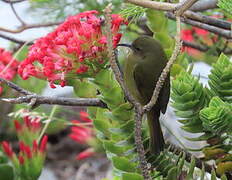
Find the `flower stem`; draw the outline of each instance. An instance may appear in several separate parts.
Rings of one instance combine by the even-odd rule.
[[[52,120],[52,116],[53,117],[55,112],[57,108],[57,105],[53,106],[53,107],[49,116],[48,121],[47,119],[46,123],[43,128],[41,132],[39,137],[38,137],[37,141],[38,145],[40,141],[47,129],[49,125]]]

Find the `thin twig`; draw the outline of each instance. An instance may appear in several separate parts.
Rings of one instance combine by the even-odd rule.
[[[28,24],[21,26],[17,29],[10,29],[2,27],[0,27],[0,31],[11,33],[20,33],[26,30],[36,28],[49,27],[58,25],[62,23],[63,22],[51,22],[47,23],[42,23],[32,24]]]
[[[4,34],[0,33],[0,38],[2,38],[10,41],[21,45],[27,43],[28,41],[18,39]],[[34,43],[31,42],[26,45],[31,45]]]
[[[130,102],[134,105],[135,109],[135,142],[138,155],[139,159],[139,166],[142,172],[142,174],[145,180],[150,180],[152,179],[149,172],[148,165],[148,164],[145,157],[145,152],[142,141],[142,136],[141,138],[142,132],[142,119],[144,112],[141,105],[137,102],[129,92],[125,85],[124,84],[123,78],[117,63],[116,60],[114,51],[113,46],[111,28],[111,4],[109,4],[104,11],[105,12],[106,28],[107,46],[108,52],[108,56],[110,59],[110,63],[116,79],[119,83],[121,87],[123,90],[124,94],[128,100]]]
[[[171,3],[161,2],[146,0],[140,1],[142,0],[125,0],[126,2],[134,4],[140,6],[147,8],[156,9],[156,10],[169,11],[173,11],[177,10],[177,9],[180,5],[180,3],[175,3],[177,4]]]
[[[33,98],[37,99],[36,100],[36,106],[44,104],[50,105],[54,105],[71,106],[85,106],[83,107],[89,106],[93,106],[98,107],[107,108],[107,105],[99,99],[97,98],[75,98],[57,97],[44,96],[36,95],[26,95],[28,96],[24,96],[16,98],[0,98],[0,101],[2,101],[14,104],[30,103]]]
[[[150,111],[151,109],[155,104],[157,100],[161,89],[170,70],[180,51],[182,44],[180,34],[181,27],[180,18],[178,15],[176,18],[177,29],[176,36],[176,42],[174,50],[171,57],[166,66],[163,70],[159,78],[154,91],[152,97],[150,101],[147,105],[144,106],[144,110],[146,111]]]
[[[31,92],[26,90],[11,82],[2,78],[0,78],[0,82],[4,83],[11,88],[22,94],[27,95],[33,95],[35,94]]]
[[[181,18],[181,21],[187,24],[191,24],[190,25],[198,27],[206,30],[219,35],[225,38],[230,39],[232,38],[231,33],[231,31],[220,28],[210,25],[202,23],[198,21],[196,21],[189,19],[185,18]],[[171,19],[175,20],[176,17],[175,16],[173,13],[168,12],[167,14],[166,12],[166,16]]]
[[[175,12],[176,16],[180,16],[188,9],[196,2],[199,0],[186,0],[182,2],[181,2],[180,6],[179,6],[177,11],[176,9],[176,14]]]
[[[19,3],[24,1],[28,1],[26,0],[0,0],[6,3]]]
[[[10,4],[10,6],[15,16],[20,22],[22,25],[26,25],[26,24],[20,17],[14,7],[14,5],[11,1]]]
[[[49,117],[46,122],[37,140],[38,145],[40,142],[40,141],[45,133],[48,127],[51,122],[57,108],[57,106],[53,106],[52,110],[49,116]]]

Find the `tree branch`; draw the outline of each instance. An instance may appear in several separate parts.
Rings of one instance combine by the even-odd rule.
[[[112,23],[111,14],[111,8],[112,4],[110,4],[105,8],[104,13],[105,13],[106,29],[107,44],[108,56],[110,60],[110,64],[113,71],[116,79],[120,85],[123,91],[125,96],[130,103],[134,105],[135,109],[135,130],[134,128],[135,133],[134,140],[135,138],[136,149],[138,154],[139,160],[139,166],[142,172],[142,174],[145,180],[150,180],[152,179],[149,172],[148,165],[147,161],[145,157],[145,152],[142,141],[142,119],[144,112],[141,104],[137,102],[134,98],[129,92],[126,86],[125,86],[123,78],[117,63],[114,51],[113,44],[112,40],[113,40],[112,36],[111,27],[111,21]]]
[[[161,2],[146,0],[140,1],[142,0],[125,0],[126,2],[140,6],[147,8],[156,9],[156,10],[169,11],[173,11],[177,10],[177,8],[182,4],[180,3],[175,3],[177,4],[171,3]]]
[[[63,22],[49,22],[51,23],[47,23],[41,24],[43,23],[31,24],[25,24],[21,26],[17,29],[13,30],[14,29],[9,29],[2,27],[0,27],[0,31],[11,33],[19,33],[29,29],[37,28],[48,27],[58,25],[62,23]]]
[[[179,6],[177,11],[176,9],[176,14],[175,12],[176,16],[180,16],[188,9],[197,1],[199,0],[186,0],[182,2],[181,2],[180,6]]]
[[[28,44],[27,45],[31,45],[34,43],[30,42],[28,43],[26,42],[28,41],[18,39],[4,34],[0,33],[0,38],[2,38],[10,41],[21,45],[26,43]]]
[[[27,24],[20,18],[20,17],[16,11],[12,2],[10,2],[10,6],[13,12],[16,17],[21,23],[23,25]]]
[[[33,101],[35,101],[33,104],[33,106],[38,106],[42,104],[58,105],[71,106],[94,106],[106,108],[107,106],[106,104],[99,99],[95,98],[73,98],[57,97],[41,96],[34,93],[26,90],[11,82],[7,80],[0,78],[0,82],[3,83],[4,83],[9,87],[26,96],[24,96],[16,98],[0,98],[1,101],[5,101],[6,102],[15,104],[30,103]]]
[[[231,31],[222,29],[223,28],[220,28],[210,25],[202,23],[198,21],[196,21],[189,19],[185,18],[181,18],[181,21],[187,24],[201,28],[207,30],[211,32],[219,35],[225,38],[230,39],[232,38]],[[166,16],[169,18],[174,20],[175,19],[175,15],[172,13],[168,12],[167,14],[166,12]]]
[[[27,0],[1,0],[2,2],[9,3],[14,3],[12,4],[17,3],[18,3],[26,1]]]
[[[6,102],[14,104],[18,104],[27,103],[27,104],[31,103],[32,99],[36,99],[35,105],[34,103],[33,106],[38,106],[42,104],[54,105],[73,106],[94,106],[98,107],[107,108],[107,105],[99,99],[97,98],[72,98],[58,97],[54,97],[35,95],[26,95],[28,96],[24,96],[16,98],[0,98],[0,100]]]
[[[144,110],[146,111],[150,111],[153,106],[155,105],[159,95],[161,89],[165,81],[165,80],[169,73],[172,66],[172,65],[177,58],[178,55],[181,49],[182,44],[180,35],[181,29],[180,17],[178,16],[177,15],[176,20],[177,27],[176,38],[175,36],[176,42],[175,47],[171,57],[166,66],[163,70],[159,78],[154,90],[152,97],[150,101],[147,105],[144,106]]]
[[[223,20],[212,17],[206,16],[199,13],[196,13],[192,11],[186,11],[184,14],[184,16],[190,19],[197,21],[199,21],[206,24],[215,26],[216,27],[222,28],[227,30],[231,30],[231,26],[232,24],[230,22]]]
[[[22,94],[27,95],[33,95],[35,94],[31,92],[26,90],[11,82],[2,78],[0,78],[0,82],[3,83],[4,83],[9,87],[13,89]]]

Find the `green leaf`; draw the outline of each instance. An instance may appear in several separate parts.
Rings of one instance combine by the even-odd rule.
[[[158,32],[154,34],[155,38],[155,39],[160,40],[158,41],[162,42],[163,48],[166,49],[172,49],[173,45],[174,47],[174,43],[173,39],[169,36],[170,35],[164,32]]]
[[[144,180],[144,179],[140,174],[134,173],[123,173],[122,178],[122,180]]]
[[[148,25],[152,32],[153,31],[154,33],[159,32],[167,32],[168,28],[167,23],[168,21],[166,17],[165,16],[164,12],[160,11],[157,11],[152,9],[148,9],[146,12],[147,17],[148,21]]]
[[[177,167],[172,167],[174,168],[171,168],[168,172],[167,180],[172,180],[177,179],[177,171],[178,171]]]
[[[193,155],[191,158],[191,160],[190,167],[187,175],[186,180],[193,180],[193,177],[194,169],[196,165],[196,161]]]
[[[103,141],[103,142],[105,149],[112,153],[119,155],[122,155],[126,150],[126,148],[124,147],[115,145],[115,142],[111,141]]]
[[[0,164],[0,179],[5,180],[14,180],[14,172],[12,166],[5,164]]]
[[[116,156],[112,158],[113,163],[114,167],[118,169],[119,170],[127,172],[135,172],[136,170],[136,164],[131,162],[127,159],[124,157],[118,157]]]
[[[96,96],[96,91],[97,93],[95,85],[90,82],[87,81],[89,80],[77,80],[75,81],[73,82],[75,83],[72,83],[74,90],[75,93],[78,97],[83,98],[95,98]]]
[[[119,107],[115,108],[112,112],[113,117],[114,115],[114,119],[118,119],[120,121],[126,121],[130,120],[133,114],[132,108],[134,107],[129,103],[123,103],[125,104],[121,104]]]
[[[216,174],[215,170],[212,170],[211,173],[211,180],[217,180]]]

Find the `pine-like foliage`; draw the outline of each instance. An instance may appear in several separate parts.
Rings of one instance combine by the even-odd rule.
[[[218,8],[219,7],[227,13],[228,13],[228,15],[232,16],[232,0],[219,0],[217,6],[218,4]]]
[[[232,116],[231,118],[232,110],[231,98],[232,96],[232,63],[226,55],[222,54],[221,55],[216,63],[212,67],[211,74],[209,75],[208,88],[199,83],[199,79],[192,76],[190,73],[183,71],[172,81],[172,92],[171,96],[172,100],[172,105],[175,109],[176,115],[181,118],[179,121],[183,124],[181,128],[187,132],[196,133],[205,133],[198,138],[188,138],[189,140],[198,141],[205,140],[209,144],[202,150],[205,156],[205,160],[216,159],[217,169],[216,171],[218,175],[232,172],[232,156],[231,151],[232,147],[231,144],[232,138],[231,134],[232,130]]]

